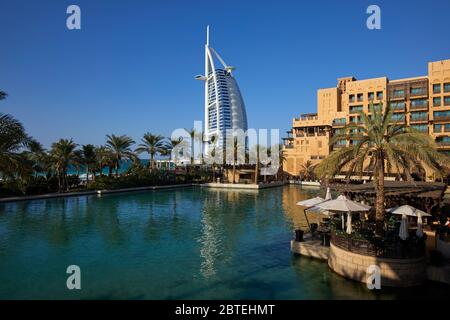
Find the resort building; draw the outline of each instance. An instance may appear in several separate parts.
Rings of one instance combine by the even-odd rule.
[[[440,152],[450,155],[450,59],[428,63],[428,75],[395,80],[391,80],[386,77],[358,80],[354,77],[338,78],[337,86],[333,88],[319,89],[317,93],[317,113],[303,114],[298,118],[293,119],[292,128],[288,133],[287,137],[283,138],[285,155],[284,170],[292,176],[298,176],[307,161],[316,164],[329,155],[332,151],[354,142],[350,140],[342,140],[330,147],[330,138],[339,132],[347,123],[358,123],[359,119],[357,111],[369,112],[369,106],[372,102],[376,108],[381,104],[385,107],[389,103],[393,111],[393,123],[404,124],[428,134],[435,140]]]
[[[227,65],[215,50],[209,46],[209,25],[207,31],[207,39],[205,47],[205,74],[194,77],[205,82],[205,94],[204,115],[205,127],[204,131],[205,149],[205,154],[209,154],[209,151],[213,145],[220,147],[225,146],[225,138],[226,130],[235,130],[242,129],[245,133],[248,127],[245,107],[243,99],[237,83],[231,72],[236,68]],[[220,68],[216,68],[216,59],[223,66]]]

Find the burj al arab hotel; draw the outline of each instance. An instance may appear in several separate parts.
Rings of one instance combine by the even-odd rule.
[[[213,144],[219,147],[225,146],[226,131],[241,129],[246,133],[248,126],[246,112],[243,99],[237,83],[231,72],[236,68],[227,65],[219,55],[209,44],[209,25],[207,28],[207,38],[205,48],[205,74],[194,77],[205,82],[205,103],[204,107],[205,117],[205,122],[204,139],[206,140],[205,147],[205,151],[207,154]],[[216,62],[220,63],[221,67],[216,68]]]

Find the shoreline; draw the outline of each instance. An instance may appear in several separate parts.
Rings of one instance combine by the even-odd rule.
[[[126,188],[116,189],[98,190],[80,191],[64,193],[54,193],[38,195],[28,196],[20,196],[14,197],[0,198],[0,204],[3,203],[17,202],[37,200],[48,199],[83,196],[100,195],[98,196],[109,194],[123,193],[145,191],[151,190],[158,191],[156,190],[174,189],[193,186],[193,183],[189,183],[187,184],[170,185],[158,186],[150,186],[140,187]]]

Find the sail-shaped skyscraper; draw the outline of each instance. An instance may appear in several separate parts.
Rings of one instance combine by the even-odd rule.
[[[210,149],[213,144],[220,147],[225,146],[226,130],[235,130],[242,129],[245,133],[248,128],[246,112],[243,99],[237,83],[231,72],[236,68],[227,65],[217,52],[209,45],[209,25],[207,28],[207,38],[205,48],[205,71],[204,75],[199,75],[195,78],[205,82],[205,102],[204,109],[205,115],[204,122],[205,120],[204,139],[206,140],[204,153],[208,154]],[[222,66],[216,69],[216,60]]]

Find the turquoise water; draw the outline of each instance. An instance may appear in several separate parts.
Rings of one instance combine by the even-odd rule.
[[[0,299],[257,299],[349,299],[396,298],[410,295],[411,291],[385,291],[375,294],[366,289],[364,285],[345,280],[330,271],[325,263],[292,255],[289,249],[289,242],[295,225],[302,225],[303,216],[294,202],[319,193],[313,189],[305,191],[295,185],[258,191],[224,191],[191,187],[184,189],[154,192],[131,193],[98,197],[91,196],[0,204]],[[66,267],[74,264],[80,266],[82,289],[70,291],[66,287]],[[419,291],[421,295],[440,292],[434,286],[429,286]]]

